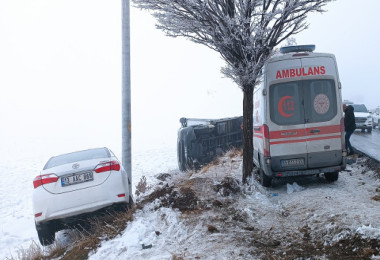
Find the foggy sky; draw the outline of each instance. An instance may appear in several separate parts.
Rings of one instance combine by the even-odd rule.
[[[121,1],[91,0],[0,0],[0,116],[1,120],[0,143],[10,143],[17,140],[40,139],[42,143],[57,139],[82,142],[86,140],[93,146],[114,146],[118,151],[121,135]],[[212,50],[184,39],[167,37],[154,27],[154,20],[148,13],[131,7],[131,60],[132,106],[132,143],[135,148],[159,146],[163,144],[175,145],[180,117],[193,117],[216,118],[242,115],[242,92],[230,79],[224,78],[220,72],[223,62],[218,54]],[[366,104],[369,109],[380,105],[379,95],[377,91],[378,62],[380,57],[377,47],[380,31],[377,19],[380,2],[373,0],[354,1],[350,0],[338,0],[327,5],[328,13],[309,15],[310,28],[295,37],[298,44],[316,44],[316,51],[336,54],[344,99]]]

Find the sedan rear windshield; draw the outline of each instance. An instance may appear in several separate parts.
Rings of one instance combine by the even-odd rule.
[[[97,148],[99,149],[94,149],[76,152],[65,154],[50,158],[50,159],[47,163],[44,168],[44,170],[54,167],[70,163],[87,160],[105,158],[111,157],[107,149],[103,148]]]

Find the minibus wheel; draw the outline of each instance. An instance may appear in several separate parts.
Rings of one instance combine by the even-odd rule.
[[[189,148],[188,147],[183,140],[182,140],[178,142],[177,147],[177,154],[178,164],[180,171],[184,172],[188,170],[191,170],[197,167],[197,166],[198,165],[194,164],[194,160],[189,156],[188,151]]]
[[[325,178],[328,182],[332,182],[337,181],[339,176],[339,172],[337,170],[336,172],[332,172],[324,173]]]
[[[272,178],[266,175],[262,168],[260,166],[259,170],[260,182],[260,184],[265,187],[270,187],[272,182]]]
[[[185,155],[184,144],[182,140],[178,142],[177,152],[178,164],[180,171],[186,171],[186,159]]]

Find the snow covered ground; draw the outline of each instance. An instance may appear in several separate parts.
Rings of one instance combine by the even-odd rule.
[[[2,144],[0,147],[0,174],[1,178],[0,185],[0,260],[12,256],[16,257],[18,249],[25,249],[29,247],[34,240],[39,245],[37,234],[35,229],[32,208],[33,179],[37,176],[49,158],[52,156],[74,151],[97,147],[100,147],[109,141],[94,143],[91,139],[65,140],[16,140],[2,140]],[[133,172],[133,188],[136,185],[142,176],[146,176],[148,181],[152,181],[154,174],[172,169],[177,169],[175,145],[162,143],[159,147],[153,145],[148,148],[142,148],[134,147],[133,152],[132,164]],[[109,146],[121,161],[121,155],[117,152],[122,150],[121,149],[117,140]]]
[[[242,191],[238,191],[240,186],[234,180],[241,180],[241,158],[225,156],[219,164],[197,173],[186,173],[174,172],[155,189],[170,190],[164,186],[173,187],[178,193],[172,191],[148,204],[136,212],[134,221],[129,223],[125,231],[118,237],[112,240],[102,242],[101,247],[90,255],[90,260],[111,259],[171,259],[175,257],[187,259],[259,259],[267,255],[279,255],[293,259],[294,255],[300,255],[310,245],[317,252],[335,244],[342,239],[356,235],[362,238],[380,240],[380,202],[370,199],[380,192],[380,180],[365,165],[366,159],[358,158],[357,163],[347,167],[347,171],[341,172],[339,179],[336,183],[327,183],[323,176],[318,177],[298,178],[275,182],[274,187],[269,189],[261,187],[256,180],[251,180],[251,185],[244,187]],[[177,206],[168,207],[168,201],[173,196],[184,203],[189,203],[187,210]],[[186,200],[181,200],[181,193],[187,190]],[[348,250],[364,250],[353,246]],[[329,251],[340,253],[332,247]],[[223,183],[229,176],[229,184]],[[186,187],[195,192],[191,195]],[[344,253],[350,257],[351,252]],[[374,255],[372,259],[380,259]],[[143,202],[143,196],[138,199]],[[335,259],[330,256],[325,259]],[[323,259],[325,253],[321,253]]]
[[[289,255],[296,252],[288,250],[304,250],[306,241],[317,247],[325,248],[346,237],[350,237],[356,234],[364,238],[380,240],[380,202],[370,198],[380,194],[380,182],[375,173],[367,168],[365,158],[358,158],[357,163],[347,167],[347,171],[341,172],[339,179],[336,183],[327,183],[323,176],[291,179],[275,182],[273,187],[269,189],[261,187],[254,178],[248,187],[235,182],[241,180],[241,157],[225,156],[215,165],[198,172],[181,173],[177,169],[175,145],[163,145],[155,148],[134,150],[133,161],[133,183],[135,188],[142,175],[147,176],[148,184],[153,186],[151,190],[137,198],[139,203],[149,201],[145,206],[136,211],[134,221],[129,223],[125,231],[113,240],[103,241],[98,251],[90,253],[90,259],[172,259],[174,255],[179,258],[190,259],[258,259],[266,255],[280,254]],[[39,243],[34,226],[31,198],[33,189],[32,180],[39,172],[49,157],[53,155],[95,146],[83,139],[75,142],[36,140],[29,143],[24,142],[9,144],[14,148],[10,151],[0,147],[2,157],[0,168],[2,179],[0,183],[0,259],[16,255],[19,248],[28,248],[33,240]],[[155,190],[164,191],[163,195],[151,200],[147,199]],[[164,181],[155,178],[161,173],[170,173]],[[59,233],[56,239],[63,240],[63,236]],[[111,150],[117,151],[120,147],[116,145]],[[349,250],[363,250],[357,247]]]

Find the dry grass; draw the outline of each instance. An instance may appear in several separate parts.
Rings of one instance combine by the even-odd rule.
[[[243,154],[243,153],[242,149],[235,149],[237,148],[233,149],[227,152],[226,154],[230,159],[231,157],[231,159],[236,157],[244,155]]]
[[[215,166],[220,165],[222,161],[222,157],[216,157],[213,161],[206,165],[202,168],[201,173],[206,173],[211,168]],[[238,157],[243,155],[243,150],[234,148],[226,152],[224,156],[226,156],[231,159]]]
[[[66,247],[61,244],[61,243],[56,241],[51,245],[50,246],[45,248],[43,247],[38,243],[34,241],[32,241],[32,242],[29,247],[30,248],[25,249],[21,248],[17,251],[17,256],[12,256],[5,259],[10,260],[39,260],[44,259],[42,260],[53,259],[60,259],[66,251]]]
[[[220,164],[220,157],[216,157],[213,161],[203,167],[201,171],[202,174],[205,173],[211,168],[215,166]]]
[[[375,196],[371,198],[372,200],[379,201],[380,203],[380,194],[379,194],[375,195]]]
[[[138,196],[140,196],[140,194],[143,194],[151,187],[147,185],[147,181],[145,176],[142,176],[140,179],[139,183],[136,185],[136,189],[135,194]]]
[[[60,258],[65,254],[66,248],[64,245],[57,241],[55,241],[55,242],[51,247],[50,245],[49,253],[49,257],[50,255],[52,259]]]
[[[199,180],[200,179],[194,178],[186,180],[185,180],[177,185],[179,186],[177,187],[183,188],[181,187],[186,188],[191,188],[195,186]]]
[[[83,237],[78,241],[76,242],[75,246],[66,253],[61,259],[62,260],[83,260],[88,258],[88,254],[93,250],[97,250],[96,249],[100,243],[100,239],[93,234],[92,235]]]
[[[133,215],[136,210],[135,207],[127,211],[120,210],[107,212],[101,216],[92,218],[90,227],[70,233],[70,240],[73,241],[70,246],[65,246],[56,241],[55,243],[47,247],[43,247],[33,241],[28,249],[21,249],[17,251],[17,256],[8,258],[8,260],[47,260],[51,259],[72,260],[79,260],[88,259],[88,254],[92,251],[96,250],[101,242],[101,240],[109,240],[114,238],[122,232],[126,227],[128,222],[133,221]]]
[[[21,248],[17,251],[17,255],[16,257],[12,256],[5,259],[12,260],[20,259],[25,260],[31,260],[44,259],[44,254],[43,250],[39,244],[38,244],[34,241],[32,241],[31,245],[26,249]]]
[[[67,251],[62,260],[78,260],[87,259],[90,252],[97,249],[101,241],[101,239],[105,240],[109,240],[114,238],[122,232],[126,227],[128,222],[133,221],[133,214],[136,209],[134,208],[126,212],[117,212],[119,211],[110,212],[102,217],[93,219],[91,227],[87,230],[84,230],[77,233],[78,237],[74,247]]]

